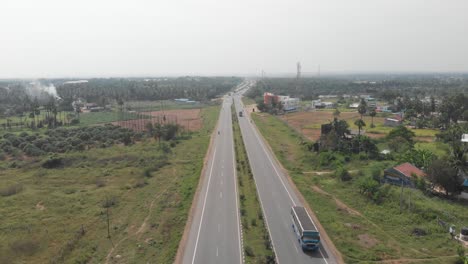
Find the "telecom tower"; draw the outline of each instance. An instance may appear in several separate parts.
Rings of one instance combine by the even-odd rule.
[[[296,64],[297,68],[296,81],[296,90],[299,90],[300,83],[301,71],[301,66],[300,62],[297,62],[297,66]]]
[[[301,66],[300,62],[297,62],[297,72],[296,79],[298,82],[301,76]]]

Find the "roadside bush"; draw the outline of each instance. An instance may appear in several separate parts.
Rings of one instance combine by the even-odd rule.
[[[42,165],[42,167],[45,168],[49,169],[56,168],[63,166],[63,160],[62,158],[57,156],[58,155],[51,155]]]
[[[97,179],[96,182],[96,186],[99,188],[104,187],[106,185],[104,180],[102,179]]]
[[[15,184],[2,189],[0,189],[0,195],[5,197],[7,196],[11,196],[17,194],[23,190],[23,185],[18,183],[19,184]]]
[[[138,179],[133,186],[135,188],[141,188],[147,185],[149,183],[144,179]]]
[[[108,208],[116,206],[118,203],[117,197],[113,196],[113,197],[108,198],[102,202],[102,207],[104,208]]]
[[[10,244],[10,249],[15,253],[19,255],[25,255],[30,256],[37,252],[39,248],[39,244],[37,241],[31,240],[18,240]]]
[[[344,167],[340,166],[336,168],[335,175],[340,178],[341,181],[348,181],[352,179],[350,174],[349,173]]]

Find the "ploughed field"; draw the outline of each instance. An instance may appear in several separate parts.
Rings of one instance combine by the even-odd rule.
[[[113,124],[123,127],[138,131],[146,130],[146,123],[158,124],[177,124],[181,126],[184,130],[191,131],[198,131],[202,126],[202,119],[200,115],[201,111],[200,109],[179,109],[177,110],[154,111],[146,112],[141,112],[137,114],[135,119],[120,121],[113,122]]]

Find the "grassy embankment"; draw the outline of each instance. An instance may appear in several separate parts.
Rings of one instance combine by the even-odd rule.
[[[215,106],[202,109],[202,114],[204,125],[200,131],[192,133],[189,138],[174,141],[171,147],[166,143],[161,146],[153,139],[147,139],[130,146],[117,145],[108,148],[58,154],[66,161],[64,167],[55,169],[44,169],[41,165],[48,157],[26,158],[15,162],[17,167],[11,166],[14,161],[7,159],[0,162],[0,216],[0,263],[105,263],[107,255],[110,263],[144,263],[148,262],[165,263],[173,262],[183,231],[199,178],[211,133],[219,113],[219,107]],[[107,226],[106,207],[109,207],[110,231],[111,239],[107,239]],[[17,191],[9,192],[11,186],[21,186]]]
[[[255,100],[249,97],[243,96],[242,99],[243,104],[247,106],[248,105],[256,104]]]
[[[258,197],[255,184],[244,145],[236,113],[233,106],[232,116],[233,120],[233,129],[235,149],[237,165],[236,164],[240,199],[240,208],[243,231],[243,238],[244,252],[246,263],[269,263],[275,259],[274,254],[272,250],[268,232],[264,221],[261,206]]]
[[[357,185],[358,178],[370,174],[377,169],[382,170],[392,165],[392,162],[383,162],[360,160],[353,159],[345,165],[348,170],[353,171],[351,181],[343,182],[332,173],[314,173],[326,169],[331,170],[333,166],[325,168],[320,164],[319,155],[308,151],[300,145],[302,137],[276,117],[266,114],[254,114],[253,119],[283,165],[289,172],[290,176],[317,216],[338,249],[342,253],[346,263],[369,263],[374,261],[391,260],[404,260],[408,263],[422,261],[426,263],[455,263],[457,252],[457,243],[451,239],[446,229],[441,228],[437,223],[437,217],[460,228],[468,223],[468,216],[465,206],[435,197],[427,197],[418,190],[403,189],[403,212],[400,213],[400,188],[392,186],[388,195],[381,204],[376,204],[360,194]],[[417,235],[417,228],[422,229],[425,234]],[[418,147],[425,146],[421,142]]]

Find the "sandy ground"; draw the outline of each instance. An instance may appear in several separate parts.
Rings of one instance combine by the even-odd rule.
[[[150,122],[154,124],[159,123],[173,123],[178,124],[187,130],[194,131],[199,130],[202,126],[202,120],[200,114],[200,109],[183,109],[179,110],[169,110],[163,111],[143,112],[139,114],[146,116],[151,116],[151,118],[145,118],[132,120],[113,122],[113,124],[139,131],[145,130],[145,125]]]

